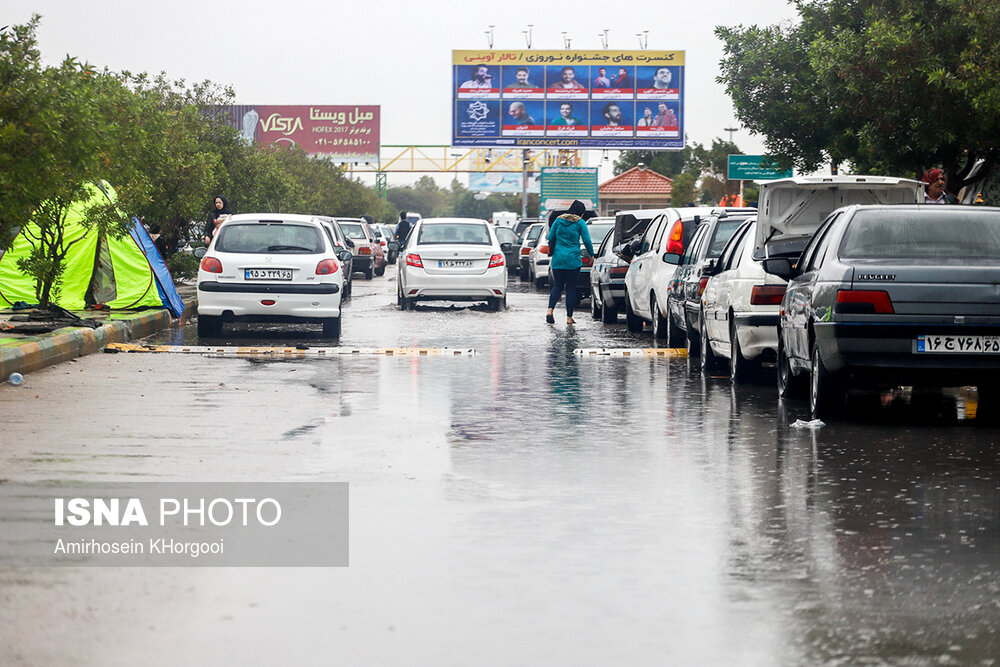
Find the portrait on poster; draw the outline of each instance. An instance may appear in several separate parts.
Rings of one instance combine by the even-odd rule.
[[[571,137],[588,137],[588,103],[585,99],[578,102],[564,101],[551,101],[546,104],[547,119],[546,130],[546,136]]]
[[[634,135],[633,118],[633,104],[614,100],[603,102],[594,99],[590,105],[590,113],[591,123],[590,134],[594,137],[630,138]]]
[[[662,101],[655,103],[637,103],[637,112],[643,114],[637,119],[635,129],[637,137],[652,138],[675,138],[680,137],[680,119],[679,102],[670,102]]]
[[[591,91],[591,98],[595,100],[630,100],[634,98],[635,92],[633,85],[635,67],[613,66],[591,67],[592,72],[596,72]]]
[[[455,73],[456,95],[457,99],[500,99],[499,67],[481,63],[477,63],[469,66],[459,66],[454,68]]]
[[[586,66],[565,65],[561,66],[546,66],[546,85],[547,99],[551,100],[572,99],[585,100],[589,94],[588,78],[590,68]]]
[[[519,100],[505,100],[502,106],[506,110],[502,125],[502,137],[539,137],[544,136],[545,122],[545,104],[541,101],[523,99]]]
[[[516,66],[506,65],[502,67],[503,85],[503,97],[512,99],[529,100],[542,100],[545,96],[544,78],[545,74],[543,66]]]
[[[664,65],[642,66],[636,68],[636,98],[640,100],[678,100],[680,96],[681,79],[680,68],[676,66]]]

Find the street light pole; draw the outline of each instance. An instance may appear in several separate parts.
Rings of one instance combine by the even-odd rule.
[[[733,143],[733,133],[734,133],[740,129],[738,128],[724,128],[724,131],[729,132],[729,143]]]

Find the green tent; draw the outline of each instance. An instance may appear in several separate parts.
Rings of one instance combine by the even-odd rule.
[[[145,307],[159,308],[164,306],[153,271],[145,254],[134,238],[128,234],[119,239],[100,234],[96,227],[86,226],[84,214],[87,208],[98,202],[116,201],[116,195],[110,185],[103,184],[89,187],[90,199],[76,203],[67,212],[65,224],[65,236],[67,243],[75,241],[64,261],[64,271],[58,284],[59,293],[52,303],[69,310],[82,310],[89,304],[105,304],[113,309],[131,309]],[[34,278],[23,273],[16,264],[19,259],[29,256],[35,241],[24,232],[38,229],[33,223],[28,223],[27,230],[22,229],[9,249],[0,258],[0,307],[8,307],[18,301],[37,303]]]

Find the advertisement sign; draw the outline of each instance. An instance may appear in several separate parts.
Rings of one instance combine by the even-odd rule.
[[[308,153],[341,162],[376,162],[379,156],[380,107],[375,105],[232,105],[219,108],[231,125],[239,130],[248,143],[265,143],[298,145]]]
[[[573,201],[577,199],[583,202],[588,209],[596,209],[598,205],[598,168],[561,167],[541,168],[541,215],[544,216],[548,210],[567,209]]]
[[[522,174],[516,173],[478,172],[469,174],[469,190],[481,192],[516,194],[522,193]],[[540,193],[540,175],[536,173],[528,173],[528,193]]]
[[[779,171],[764,155],[737,155],[729,154],[728,159],[728,180],[772,180],[792,177],[792,170]]]
[[[452,94],[452,145],[464,147],[539,147],[617,149],[647,148],[680,150],[684,145],[684,51],[532,51],[457,50],[453,51]]]

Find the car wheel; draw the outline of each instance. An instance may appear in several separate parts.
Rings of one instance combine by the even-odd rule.
[[[397,304],[401,310],[406,310],[408,305],[407,300],[403,294],[402,287],[401,285],[397,285]]]
[[[198,315],[197,330],[199,337],[217,337],[221,334],[223,322],[221,316]]]
[[[385,264],[384,264],[380,267],[375,269],[374,272],[375,275],[380,277],[384,275],[385,271]]]
[[[539,277],[536,272],[533,283],[536,288],[543,288],[546,283],[546,277]]]
[[[684,334],[676,324],[670,312],[669,297],[668,297],[666,321],[665,323],[667,347],[672,348],[678,348],[685,344]]]
[[[700,315],[700,343],[701,351],[699,365],[702,373],[707,374],[716,370],[720,367],[721,363],[718,357],[712,349],[708,336],[704,313]]]
[[[643,327],[643,320],[636,315],[632,309],[630,301],[626,293],[625,300],[625,315],[627,330],[630,332],[637,333],[642,331]]]
[[[843,412],[846,396],[846,392],[840,378],[828,371],[823,363],[818,343],[814,342],[811,356],[810,391],[810,408],[814,418],[826,418],[839,416]]]
[[[754,362],[747,360],[742,353],[740,346],[735,323],[731,316],[729,328],[730,336],[730,361],[729,365],[731,381],[736,384],[745,383],[753,377],[755,369]]]
[[[651,293],[650,298],[650,304],[652,319],[652,333],[655,340],[662,340],[666,338],[667,334],[666,328],[667,328],[666,318],[661,313],[655,295]]]
[[[790,366],[790,362],[785,351],[781,336],[779,330],[777,357],[777,386],[779,397],[789,399],[796,399],[805,397],[805,378],[800,374],[796,376]]]
[[[519,276],[520,280],[524,281],[528,281],[529,275],[528,268],[526,264],[520,264]]]
[[[694,328],[685,311],[685,316],[687,324],[686,331],[686,344],[687,352],[689,357],[697,357],[700,353],[700,338],[695,335]]]
[[[593,294],[591,294],[591,313],[592,319],[596,320],[600,320],[602,317],[602,307],[598,303],[596,296]]]
[[[367,267],[369,268],[365,269],[363,274],[365,278],[365,279],[369,280],[373,279],[374,271],[372,267]]]
[[[494,297],[489,299],[489,308],[494,312],[500,312],[504,307],[504,299],[501,297]]]
[[[334,318],[326,318],[323,322],[323,335],[327,337],[335,337],[339,338],[341,334],[341,317],[336,317]]]
[[[601,308],[601,319],[603,323],[610,324],[615,324],[618,320],[618,310],[617,306],[610,306],[607,302],[603,302]]]

